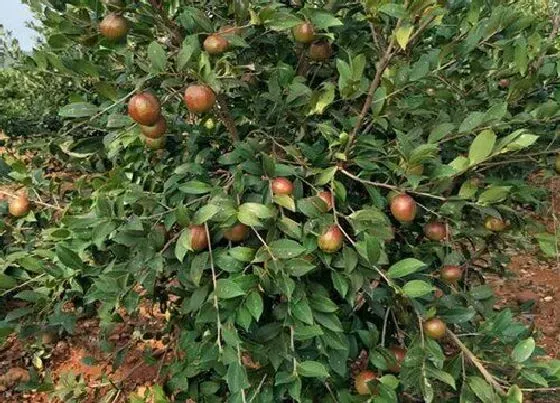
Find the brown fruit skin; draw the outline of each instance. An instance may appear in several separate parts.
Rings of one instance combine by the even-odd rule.
[[[377,379],[377,374],[372,371],[368,370],[364,370],[357,375],[355,379],[354,385],[356,390],[359,395],[364,396],[369,396],[376,393],[374,389],[370,389],[369,382]]]
[[[449,266],[444,266],[441,270],[441,279],[446,283],[454,284],[455,283],[459,280],[460,280],[463,274],[463,269],[459,266],[451,265],[447,265]]]
[[[323,41],[319,41],[311,44],[309,50],[309,59],[316,61],[325,61],[329,59],[332,55],[332,48],[329,42]]]
[[[224,238],[230,241],[235,242],[239,242],[244,240],[248,238],[249,233],[249,229],[244,223],[239,223],[224,231]]]
[[[441,320],[437,318],[432,319],[428,320],[423,323],[423,329],[425,334],[431,338],[437,340],[441,339],[445,335],[447,328],[446,324]]]
[[[498,218],[491,216],[490,216],[485,219],[484,223],[484,227],[489,230],[493,232],[500,232],[506,229],[506,223],[502,220]]]
[[[447,232],[446,224],[441,222],[433,221],[435,222],[428,222],[424,227],[424,233],[426,237],[430,240],[435,241],[441,241],[447,238],[448,235]]]
[[[184,101],[187,107],[191,112],[198,113],[203,113],[211,110],[216,102],[216,98],[214,93],[212,89],[207,86],[203,85],[191,85],[185,89],[184,96]]]
[[[333,225],[324,232],[318,239],[318,245],[321,250],[326,253],[334,253],[341,249],[343,244],[343,234],[339,227],[335,225]]]
[[[144,137],[144,141],[146,146],[147,147],[154,150],[158,150],[164,148],[166,142],[165,137],[154,138]]]
[[[30,210],[30,203],[28,197],[24,194],[20,194],[9,202],[8,206],[8,210],[11,215],[15,217],[20,218],[26,215]]]
[[[313,42],[315,38],[315,30],[313,24],[306,22],[293,27],[292,31],[295,41],[301,43],[305,43],[305,44]]]
[[[318,193],[318,197],[323,201],[324,201],[327,206],[327,207],[326,211],[330,211],[333,207],[334,201],[333,194],[329,191],[322,191]]]
[[[397,346],[394,345],[389,347],[389,351],[393,353],[395,357],[396,363],[390,366],[388,369],[391,372],[396,373],[400,372],[401,365],[404,361],[406,356],[407,350],[404,348]]]
[[[555,159],[555,169],[556,173],[560,174],[560,154],[558,154]]]
[[[505,89],[509,88],[510,82],[510,80],[508,79],[500,79],[498,83],[498,86],[503,89]]]
[[[144,92],[136,95],[131,98],[128,103],[128,113],[131,118],[141,125],[148,126],[155,125],[159,120],[161,112],[161,105],[158,99],[152,94],[148,92]]]
[[[229,46],[229,42],[219,34],[212,34],[207,37],[203,43],[203,47],[206,52],[212,55],[217,55],[223,53],[227,50]]]
[[[129,29],[128,22],[124,17],[118,14],[114,13],[110,13],[100,22],[99,27],[99,31],[101,35],[108,39],[112,41],[116,41],[124,38],[127,34]]]
[[[407,194],[403,193],[395,196],[392,200],[390,204],[390,209],[392,214],[398,221],[403,222],[409,222],[413,221],[416,215],[417,206],[415,201],[412,197]]]
[[[191,238],[191,248],[195,251],[200,251],[208,248],[209,243],[205,227],[204,225],[192,225],[189,227]]]
[[[272,186],[272,192],[276,195],[290,195],[293,193],[294,187],[292,182],[286,178],[282,177],[278,177],[273,180],[272,183],[271,188]]]
[[[153,126],[149,126],[141,125],[141,130],[145,137],[156,139],[164,136],[167,129],[167,126],[165,118],[162,115],[157,122]]]

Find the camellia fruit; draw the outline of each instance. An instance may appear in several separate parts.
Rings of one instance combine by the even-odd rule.
[[[413,221],[416,215],[417,206],[415,201],[412,197],[407,194],[402,193],[397,195],[391,200],[390,205],[390,209],[392,214],[398,221],[403,222],[409,222]]]
[[[460,266],[452,265],[446,265],[448,266],[444,266],[441,270],[441,280],[447,283],[454,284],[459,280],[460,280],[463,274],[463,270]]]
[[[309,22],[304,23],[300,24],[293,27],[292,31],[295,41],[301,43],[310,43],[314,41],[315,37],[315,30],[313,24]]]
[[[489,230],[495,232],[499,232],[503,231],[506,227],[506,223],[502,220],[496,217],[490,216],[485,219],[484,223],[484,227]]]
[[[128,21],[122,16],[118,14],[114,13],[110,13],[100,22],[99,27],[99,32],[106,38],[112,41],[116,41],[121,39],[125,37],[128,32],[129,28]]]
[[[158,120],[153,126],[149,126],[141,125],[141,130],[144,135],[149,138],[158,138],[162,137],[165,133],[167,129],[166,120],[162,115]]]
[[[329,42],[325,41],[317,41],[319,42],[314,42],[310,45],[309,52],[309,59],[316,61],[326,61],[331,57],[332,53],[332,48]]]
[[[333,225],[324,232],[318,239],[318,245],[321,250],[326,253],[332,253],[336,252],[342,248],[343,242],[343,233],[337,225]]]
[[[191,242],[191,248],[195,251],[200,251],[208,248],[209,242],[206,232],[205,225],[191,225],[189,228],[190,232]]]
[[[372,371],[368,370],[361,371],[356,377],[354,384],[356,390],[358,394],[364,396],[368,396],[376,393],[375,388],[371,387],[370,381],[371,382],[377,379],[377,374]]]
[[[407,350],[404,348],[394,345],[389,347],[389,351],[393,354],[394,354],[395,360],[396,362],[392,364],[387,369],[391,372],[396,373],[400,372],[401,365],[404,361],[406,356]]]
[[[187,107],[191,112],[198,113],[203,113],[211,110],[216,102],[216,97],[213,91],[210,87],[203,85],[191,85],[185,89],[184,96],[184,101]]]
[[[510,80],[504,78],[499,80],[498,85],[500,88],[505,89],[509,88],[510,82]]]
[[[159,120],[161,112],[161,106],[159,100],[152,94],[148,92],[143,92],[132,97],[128,103],[128,113],[131,118],[141,125],[148,126],[155,125]]]
[[[435,241],[441,241],[447,238],[448,234],[447,233],[447,229],[446,224],[441,222],[434,221],[432,222],[428,222],[424,227],[424,233],[426,237],[430,240]]]
[[[446,324],[441,320],[437,318],[433,318],[428,320],[423,323],[423,329],[425,334],[429,337],[433,339],[439,340],[445,335],[447,328]]]
[[[22,193],[11,200],[8,205],[8,210],[11,215],[18,218],[25,216],[30,210],[30,203],[28,198],[26,194]]]
[[[146,146],[151,149],[156,150],[164,148],[166,141],[165,137],[153,138],[148,137],[144,137],[144,141]]]
[[[229,47],[229,43],[222,35],[218,34],[212,34],[207,37],[203,43],[203,47],[205,51],[212,55],[220,54],[226,51]]]
[[[276,195],[290,195],[293,193],[294,187],[293,183],[289,180],[286,178],[282,177],[278,177],[273,180],[271,185],[272,189],[272,192]]]
[[[244,240],[248,237],[249,233],[249,229],[244,223],[239,223],[224,231],[224,238],[230,241],[235,242],[239,242]]]
[[[322,191],[318,193],[318,197],[325,203],[327,207],[326,211],[330,211],[333,207],[334,202],[333,195],[330,191]]]

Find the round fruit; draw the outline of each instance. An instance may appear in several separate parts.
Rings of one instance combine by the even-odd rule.
[[[445,223],[435,221],[427,223],[424,227],[424,233],[426,237],[430,240],[435,241],[442,241],[448,237],[446,225]]]
[[[229,46],[229,42],[219,34],[210,34],[205,40],[203,44],[204,50],[210,54],[213,55],[221,54],[227,50]]]
[[[292,30],[293,35],[296,42],[303,43],[310,43],[314,41],[315,37],[315,31],[314,27],[312,23],[307,22],[295,26]]]
[[[129,30],[128,21],[122,16],[118,14],[114,13],[110,13],[100,22],[99,27],[99,32],[106,38],[112,41],[116,41],[121,39],[125,37]]]
[[[155,96],[148,92],[143,92],[132,97],[128,103],[128,113],[130,117],[140,124],[146,126],[150,126],[155,125],[160,117],[161,107],[159,100]]]
[[[276,195],[290,195],[293,193],[294,187],[292,182],[286,178],[282,177],[277,177],[279,178],[275,178],[272,182],[272,192]]]
[[[417,208],[416,203],[412,197],[407,194],[402,193],[395,196],[392,200],[390,204],[390,209],[392,214],[398,221],[403,222],[410,222],[414,220],[416,213]]]
[[[436,94],[436,90],[433,88],[427,88],[426,90],[426,94],[430,97],[434,97]]]
[[[212,109],[216,101],[215,95],[212,89],[207,86],[203,85],[191,85],[185,89],[184,96],[184,101],[187,107],[191,112],[198,113],[203,113],[208,111]]]
[[[555,171],[560,174],[560,155],[559,153],[556,157],[555,162]]]
[[[146,146],[151,149],[156,150],[164,148],[166,142],[165,137],[153,138],[148,137],[144,137],[144,141]]]
[[[364,370],[357,375],[355,379],[354,385],[356,390],[358,394],[364,396],[368,396],[376,393],[374,388],[372,388],[370,382],[377,379],[377,375],[372,371],[368,370]]]
[[[204,225],[191,225],[189,228],[190,232],[191,242],[191,248],[195,251],[200,251],[208,248],[209,243],[205,227]]]
[[[463,274],[463,270],[460,266],[452,265],[447,265],[449,266],[444,266],[441,270],[441,278],[444,282],[453,284],[460,280]]]
[[[500,79],[498,83],[498,86],[503,89],[507,89],[508,88],[510,84],[510,81],[511,80],[503,78],[505,79]]]
[[[166,121],[164,117],[162,115],[157,122],[152,126],[147,126],[141,125],[141,130],[144,135],[145,136],[151,138],[158,138],[162,137],[165,133],[167,129]]]
[[[343,234],[339,227],[335,225],[333,225],[324,232],[318,239],[318,245],[320,249],[324,252],[328,253],[332,253],[336,252],[342,248],[343,242]]]
[[[333,207],[334,202],[333,198],[333,194],[329,191],[322,191],[318,193],[318,197],[325,203],[327,207],[326,211],[330,211]]]
[[[26,194],[20,194],[10,201],[8,205],[8,210],[11,215],[15,217],[22,217],[26,215],[30,210],[30,203]]]
[[[249,233],[249,228],[245,224],[239,223],[234,226],[224,231],[224,238],[230,241],[235,242],[239,242],[244,240],[248,237]]]
[[[434,291],[434,296],[437,300],[445,295],[443,291],[439,288],[436,287]]]
[[[396,373],[400,371],[401,364],[404,362],[406,356],[407,350],[404,348],[394,345],[389,347],[389,351],[394,354],[395,359],[396,363],[393,364],[388,367],[388,371]]]
[[[441,320],[437,318],[432,319],[428,320],[423,323],[423,329],[425,334],[429,337],[433,339],[441,339],[445,335],[447,328],[446,324]]]
[[[506,227],[506,223],[502,220],[496,217],[490,216],[485,219],[484,224],[485,228],[491,231],[495,232],[499,232],[503,231]]]
[[[329,42],[323,41],[318,41],[320,42],[315,42],[310,45],[309,52],[309,59],[316,61],[326,61],[331,57],[332,53],[332,48]]]

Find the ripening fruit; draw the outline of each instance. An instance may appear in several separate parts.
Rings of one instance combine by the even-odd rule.
[[[559,175],[560,173],[560,155],[559,153],[556,157],[555,162],[555,170]]]
[[[447,328],[446,324],[441,320],[437,318],[432,319],[428,320],[423,323],[423,329],[425,334],[429,337],[436,340],[440,339],[445,335]]]
[[[248,237],[249,233],[249,229],[244,223],[239,223],[234,226],[224,231],[224,238],[230,241],[235,242],[239,242],[244,240]]]
[[[454,284],[459,280],[460,280],[463,274],[463,270],[460,266],[452,265],[446,265],[448,266],[444,266],[441,270],[441,278],[445,283]]]
[[[160,116],[158,120],[153,126],[149,126],[141,125],[141,130],[144,136],[151,138],[158,138],[162,137],[165,133],[167,129],[166,121],[164,117]]]
[[[192,250],[196,251],[200,251],[208,248],[209,242],[206,232],[205,225],[191,225],[189,228],[190,232],[191,242],[191,246]]]
[[[25,216],[30,210],[30,203],[28,198],[25,193],[21,193],[11,200],[9,201],[8,208],[9,213],[13,216],[19,218]]]
[[[329,42],[325,41],[319,41],[311,44],[309,48],[309,59],[316,61],[326,61],[331,57],[332,53],[332,48]]]
[[[145,92],[134,95],[128,102],[128,113],[131,118],[141,125],[148,126],[155,125],[160,117],[161,107],[159,100],[152,94],[148,92]]]
[[[395,360],[397,362],[388,367],[388,370],[391,372],[396,373],[400,372],[400,368],[405,359],[407,351],[406,349],[395,345],[389,347],[389,351],[394,354]]]
[[[440,288],[436,287],[434,291],[434,296],[437,300],[445,295],[444,292]]]
[[[333,194],[329,191],[322,191],[318,193],[318,197],[325,203],[327,207],[326,211],[330,211],[333,207],[334,202],[333,198]]]
[[[164,148],[166,141],[165,137],[161,136],[163,137],[156,138],[144,137],[144,142],[146,146],[147,147],[154,150],[158,150]]]
[[[424,233],[427,238],[433,241],[441,241],[447,238],[448,234],[447,233],[447,229],[446,224],[441,222],[434,221],[432,222],[428,222],[424,227]]]
[[[205,51],[212,55],[220,54],[226,51],[229,47],[229,43],[222,35],[218,34],[212,34],[207,37],[203,43],[203,47]]]
[[[122,16],[118,14],[114,13],[110,13],[100,22],[99,27],[99,31],[101,35],[108,39],[112,41],[116,41],[121,39],[125,37],[129,30],[128,21]]]
[[[324,232],[318,239],[318,245],[321,250],[326,253],[332,253],[336,252],[342,248],[343,242],[343,233],[337,225],[333,225]]]
[[[510,80],[504,78],[499,80],[498,85],[500,88],[505,89],[509,88],[510,82]]]
[[[433,88],[427,88],[426,90],[426,94],[430,97],[434,97],[436,94],[436,90]]]
[[[286,178],[282,177],[278,177],[273,180],[271,185],[273,194],[278,195],[290,195],[293,193],[294,187],[292,182]]]
[[[184,101],[187,107],[191,112],[198,113],[203,113],[211,110],[216,102],[216,97],[213,91],[210,87],[203,85],[191,85],[185,89],[184,96]]]
[[[356,376],[354,384],[356,390],[359,395],[365,396],[369,396],[376,393],[375,388],[371,387],[370,382],[377,379],[377,375],[373,371],[367,370],[362,371]]]
[[[391,200],[390,205],[390,209],[392,214],[398,221],[403,222],[410,222],[414,220],[416,213],[417,208],[415,200],[407,194],[402,193],[397,195]]]
[[[314,41],[315,37],[315,30],[313,24],[308,22],[303,23],[293,27],[292,31],[295,41],[301,43],[310,43]]]
[[[485,219],[484,223],[484,227],[489,230],[495,232],[500,232],[506,229],[506,223],[502,220],[496,217],[490,216]]]

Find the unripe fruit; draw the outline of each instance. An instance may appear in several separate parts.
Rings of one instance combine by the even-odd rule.
[[[106,38],[112,41],[116,41],[121,39],[125,37],[129,30],[128,21],[122,16],[118,14],[114,13],[110,13],[100,22],[99,27],[99,32]]]
[[[227,50],[229,46],[229,42],[219,34],[210,34],[205,40],[203,44],[204,50],[210,54],[213,55],[221,54]]]
[[[357,375],[355,379],[354,385],[356,390],[359,395],[365,396],[369,396],[376,393],[375,389],[370,387],[370,382],[377,379],[377,375],[372,371],[368,370],[364,370]]]
[[[25,216],[30,210],[30,203],[28,198],[26,194],[22,193],[17,196],[9,202],[8,206],[8,210],[11,215],[18,218]]]
[[[290,195],[293,193],[294,187],[292,182],[286,178],[282,177],[278,177],[273,180],[272,183],[271,188],[272,186],[272,192],[276,195]]]
[[[224,231],[224,238],[230,241],[235,242],[239,242],[244,240],[248,237],[249,233],[249,229],[244,223],[239,223],[234,226]]]
[[[436,90],[433,88],[427,88],[426,90],[426,94],[430,97],[434,97],[436,94]]]
[[[558,154],[555,159],[555,170],[559,175],[560,173],[560,154]]]
[[[200,251],[208,248],[209,242],[206,232],[205,225],[191,225],[189,228],[190,232],[191,242],[191,248],[195,251]]]
[[[315,37],[315,31],[314,27],[312,23],[306,22],[293,27],[292,31],[295,41],[301,43],[310,43],[314,41]]]
[[[339,227],[335,225],[333,225],[324,232],[318,239],[318,245],[321,250],[326,253],[332,253],[336,252],[342,248],[343,242],[343,234]]]
[[[211,110],[216,102],[216,98],[214,93],[212,89],[207,86],[203,85],[191,85],[185,89],[184,96],[184,101],[187,107],[191,112],[198,113],[203,113]]]
[[[500,88],[505,89],[509,88],[510,82],[510,80],[504,78],[499,80],[498,85]]]
[[[322,191],[318,193],[318,197],[325,203],[327,207],[326,211],[330,211],[333,207],[334,202],[333,198],[333,194],[329,191]]]
[[[417,208],[415,200],[407,194],[399,194],[393,198],[390,204],[390,209],[392,214],[398,221],[403,222],[410,222],[414,220],[416,213]]]
[[[158,138],[162,137],[165,133],[167,129],[166,120],[162,115],[157,122],[153,126],[149,126],[141,125],[141,130],[144,136],[151,138]]]
[[[428,320],[423,323],[423,329],[425,334],[429,337],[436,340],[440,339],[445,335],[447,328],[446,324],[441,320],[437,318],[432,319]]]
[[[155,125],[160,117],[161,107],[159,100],[152,94],[148,92],[143,92],[132,97],[128,103],[128,113],[131,118],[141,125],[148,126]]]
[[[166,141],[165,137],[154,138],[144,137],[145,146],[151,149],[156,150],[164,148]]]
[[[433,241],[441,241],[447,238],[448,235],[447,232],[446,224],[439,222],[428,222],[424,227],[424,233],[427,238]]]
[[[320,42],[315,42],[310,45],[309,52],[309,59],[316,61],[326,61],[331,57],[332,53],[332,48],[329,42],[323,41],[318,41]]]
[[[502,220],[496,217],[490,216],[485,219],[484,224],[485,228],[491,231],[496,232],[500,232],[506,229],[506,223]]]
[[[454,284],[455,283],[459,280],[460,280],[463,274],[463,270],[460,266],[452,265],[447,265],[449,266],[444,266],[441,270],[441,279],[446,283]]]
[[[398,346],[393,345],[389,347],[389,351],[394,354],[396,363],[391,365],[388,369],[390,372],[394,372],[395,373],[400,372],[400,368],[405,359],[407,351],[406,349]]]

